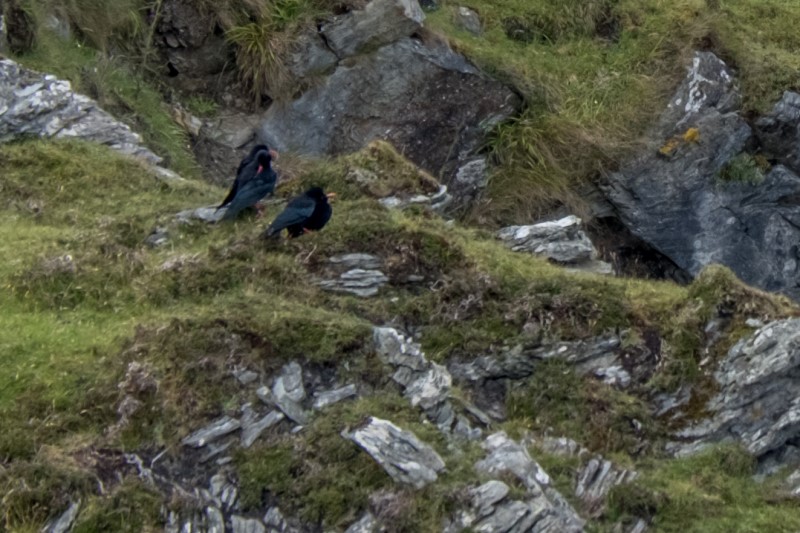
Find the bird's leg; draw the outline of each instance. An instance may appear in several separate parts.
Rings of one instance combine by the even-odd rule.
[[[256,202],[255,207],[257,212],[256,217],[256,219],[261,219],[264,215],[264,207],[260,202]]]
[[[303,228],[304,235],[305,234],[312,234],[315,232],[312,230],[310,230],[306,228]]]

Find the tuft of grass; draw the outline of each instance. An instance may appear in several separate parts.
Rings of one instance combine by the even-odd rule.
[[[718,172],[716,176],[717,180],[723,183],[741,183],[755,186],[762,182],[765,176],[764,169],[755,157],[750,154],[743,153],[736,156],[722,167]]]
[[[315,18],[328,11],[328,7],[316,0],[279,0],[272,2],[257,3],[259,8],[247,19],[232,14],[228,5],[227,15],[222,18],[230,21],[226,28],[226,39],[236,47],[236,59],[240,77],[248,87],[256,108],[260,107],[264,98],[268,97],[274,100],[286,99],[294,95],[298,88],[297,83],[286,66],[285,61],[295,36],[310,28]]]

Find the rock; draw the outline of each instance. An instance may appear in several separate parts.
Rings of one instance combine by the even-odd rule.
[[[348,270],[355,269],[361,269],[368,270],[379,269],[382,265],[382,259],[371,254],[359,253],[351,253],[331,257],[327,260],[331,263],[343,267]]]
[[[442,176],[446,186],[454,177],[457,170],[483,142],[486,130],[513,114],[519,105],[519,98],[506,87],[484,76],[462,56],[455,53],[444,44],[423,44],[414,39],[403,38],[369,53],[340,62],[331,74],[315,83],[296,100],[281,106],[270,106],[260,130],[260,137],[273,148],[309,155],[331,155],[354,152],[376,139],[387,140],[416,164],[436,176]],[[393,4],[394,0],[385,0],[384,5]]]
[[[19,54],[23,54],[31,50],[35,42],[36,34],[36,24],[34,19],[24,3],[19,0],[4,0],[4,3],[0,3],[0,9],[2,9],[3,21],[3,30],[1,35],[4,39],[3,46],[7,46],[12,53]]]
[[[471,505],[477,511],[478,517],[483,517],[494,511],[493,507],[507,496],[510,489],[505,483],[497,480],[491,480],[472,490],[471,493],[472,500]]]
[[[287,398],[295,402],[301,402],[306,396],[303,380],[302,367],[296,362],[291,362],[283,367],[281,375],[275,381],[272,388],[272,392],[277,399]]]
[[[473,430],[465,417],[457,417],[449,399],[452,378],[448,370],[444,367],[428,361],[418,345],[405,337],[393,328],[378,327],[373,329],[373,337],[378,354],[385,363],[396,369],[392,377],[404,390],[404,396],[410,400],[412,405],[421,407],[425,412],[428,419],[435,423],[442,431],[449,432],[454,430],[454,423],[458,429],[458,433],[469,438],[480,437],[480,430]]]
[[[258,373],[249,370],[245,369],[238,369],[233,371],[234,377],[238,380],[241,385],[247,385],[257,380],[259,376]]]
[[[78,515],[82,501],[79,500],[75,502],[72,502],[69,506],[58,518],[47,523],[40,531],[43,533],[66,533],[70,531]]]
[[[232,50],[223,37],[215,33],[216,20],[211,10],[203,9],[194,2],[183,0],[165,0],[161,6],[156,32],[160,38],[155,43],[160,47],[169,63],[171,76],[182,78],[204,78],[210,82],[209,78],[224,71],[226,64],[230,62]]]
[[[531,457],[525,448],[507,437],[503,431],[489,436],[483,444],[488,456],[475,464],[476,470],[492,475],[510,473],[519,479],[528,490],[529,499],[526,503],[514,501],[501,504],[489,517],[478,523],[475,527],[476,531],[534,531],[575,532],[582,531],[584,522],[567,501],[551,486],[549,476]]]
[[[226,451],[231,447],[233,443],[232,441],[228,441],[218,446],[212,443],[207,445],[207,450],[205,454],[200,458],[199,463],[205,463],[217,457],[221,454]]]
[[[482,34],[482,25],[479,17],[476,12],[469,8],[462,6],[458,8],[456,15],[456,24],[460,27],[476,36]]]
[[[51,13],[44,18],[43,25],[54,34],[64,41],[69,41],[72,37],[72,33],[69,21],[62,13]]]
[[[766,175],[744,150],[753,135],[744,118],[735,112],[738,95],[730,72],[721,61],[710,53],[697,53],[689,74],[652,135],[659,143],[609,177],[606,193],[620,220],[635,236],[641,238],[693,277],[709,264],[720,263],[730,268],[746,283],[771,291],[782,292],[794,298],[800,298],[797,242],[800,237],[800,203],[796,200],[800,191],[800,178],[783,165],[775,165]],[[740,167],[745,178],[741,181],[722,181],[720,173],[732,165]],[[790,120],[791,111],[784,109],[763,122],[766,131],[779,125],[767,126],[770,121]],[[782,107],[789,108],[790,97]]]
[[[384,206],[391,209],[401,209],[413,205],[426,205],[435,210],[441,210],[451,204],[453,199],[447,192],[447,186],[441,185],[438,191],[430,195],[422,194],[411,196],[391,196],[379,199],[379,202]]]
[[[564,437],[550,437],[546,436],[536,442],[537,447],[546,452],[557,455],[572,457],[580,457],[584,455],[588,455],[589,451],[574,440]]]
[[[11,59],[1,59],[0,64],[0,114],[4,118],[0,123],[0,142],[8,142],[30,136],[64,138],[77,138],[105,145],[117,151],[137,158],[156,166],[162,159],[141,144],[141,137],[124,124],[118,121],[101,109],[95,101],[83,95],[73,92],[69,82],[22,67]]]
[[[469,381],[477,381],[502,378],[521,379],[530,376],[539,362],[550,359],[562,359],[575,365],[577,371],[580,375],[603,373],[609,368],[619,367],[619,354],[620,340],[616,337],[601,337],[584,341],[562,342],[528,349],[518,346],[507,351],[498,357],[483,356],[472,359],[468,362],[450,362],[449,371],[457,378]]]
[[[790,91],[786,91],[770,113],[758,119],[755,123],[755,133],[760,143],[763,154],[768,158],[775,159],[788,167],[795,173],[800,173],[800,149],[797,144],[800,140],[800,101],[800,94]]]
[[[231,515],[231,529],[232,533],[266,533],[266,529],[263,523],[259,519],[253,518],[247,518],[236,515]]]
[[[284,60],[286,66],[289,71],[298,81],[326,73],[334,68],[338,61],[337,57],[327,46],[321,35],[315,31],[307,31],[298,35],[292,42]]]
[[[346,529],[345,533],[377,533],[378,531],[382,531],[376,518],[370,513],[366,512],[358,521],[352,524]]]
[[[678,132],[682,133],[703,114],[711,110],[718,114],[722,115],[738,110],[741,98],[732,73],[726,64],[711,52],[695,52],[691,65],[687,70],[687,76],[672,98],[666,110],[660,118],[658,127],[666,136]]]
[[[347,398],[353,397],[357,395],[356,385],[351,384],[334,390],[322,392],[316,395],[313,405],[314,409],[319,410],[323,409]]]
[[[432,362],[429,369],[422,375],[408,385],[403,395],[410,399],[412,406],[418,406],[424,409],[430,409],[437,406],[446,400],[449,396],[449,391],[452,384],[452,379],[450,373],[442,366]]]
[[[352,440],[373,457],[395,481],[408,484],[418,489],[438,479],[437,473],[444,469],[445,464],[439,455],[429,446],[421,441],[412,433],[401,429],[389,421],[371,417],[364,426],[345,436]]]
[[[263,521],[267,527],[276,530],[281,531],[285,531],[287,526],[286,521],[283,515],[280,510],[276,507],[271,507],[267,512],[263,518]]]
[[[208,223],[215,223],[221,220],[226,212],[226,208],[217,209],[217,206],[206,206],[179,212],[175,216],[176,221],[180,223],[189,223],[195,220]]]
[[[800,436],[800,383],[796,378],[800,364],[800,319],[795,318],[769,323],[733,346],[714,372],[714,378],[720,390],[705,404],[704,412],[710,413],[709,417],[678,431],[675,435],[681,442],[672,443],[670,450],[679,455],[693,453],[710,443],[733,439],[741,442],[749,452],[758,457],[779,453]]]
[[[206,516],[208,525],[207,530],[208,533],[225,533],[225,520],[224,516],[219,508],[212,506],[206,507]]]
[[[627,533],[645,533],[648,529],[647,523],[642,519],[638,519],[634,525],[629,529]]]
[[[356,10],[335,19],[331,22],[322,26],[321,31],[327,45],[340,59],[394,42],[403,37],[407,37],[418,31],[422,26],[425,16],[416,0],[372,0],[361,10]]]
[[[338,279],[318,281],[318,285],[325,290],[339,292],[347,292],[362,297],[369,297],[377,295],[380,287],[386,284],[389,280],[380,270],[366,270],[358,268],[350,270],[341,274]]]
[[[450,188],[452,195],[458,198],[458,207],[462,207],[471,201],[487,186],[489,178],[488,163],[486,157],[478,157],[464,160],[456,169],[454,178],[450,183]]]
[[[638,476],[637,472],[617,467],[601,457],[597,456],[588,461],[579,472],[575,490],[575,495],[582,500],[588,509],[594,509],[594,515],[602,510],[606,496],[614,486],[632,481]]]
[[[156,248],[164,245],[169,242],[169,236],[168,229],[164,227],[160,226],[154,229],[149,236],[145,239],[145,243],[152,248]]]
[[[237,150],[244,147],[255,138],[261,119],[258,115],[229,111],[216,117],[211,120],[207,120],[202,131],[204,136],[209,139],[228,148]],[[231,166],[234,170],[238,164],[238,160]]]
[[[242,434],[241,444],[243,448],[249,448],[261,434],[266,429],[283,420],[284,416],[282,413],[276,411],[272,411],[259,420],[249,425],[243,427]]]
[[[209,443],[240,428],[241,425],[239,421],[228,416],[224,416],[205,427],[193,433],[181,441],[185,446],[191,446],[197,448],[204,446]]]
[[[8,54],[8,48],[7,31],[5,21],[5,16],[3,12],[2,4],[0,4],[0,54],[4,55]]]
[[[501,229],[497,235],[508,246],[514,251],[522,251],[546,257],[555,262],[565,264],[577,264],[589,262],[594,259],[597,254],[592,243],[584,231],[580,228],[581,220],[577,217],[570,215],[559,220],[550,222],[546,222],[525,226],[511,226]]]

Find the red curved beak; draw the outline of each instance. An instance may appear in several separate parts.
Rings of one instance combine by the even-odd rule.
[[[277,160],[279,156],[279,153],[273,149],[269,149],[269,153],[271,157],[273,160]]]
[[[330,192],[326,194],[326,198],[327,197],[329,201],[331,201],[335,199],[337,195],[338,194],[334,192]]]

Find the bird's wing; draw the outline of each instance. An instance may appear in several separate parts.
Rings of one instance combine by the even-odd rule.
[[[283,211],[277,216],[268,229],[268,234],[272,235],[279,232],[284,229],[295,224],[299,224],[304,222],[311,216],[314,211],[316,203],[313,199],[304,195],[291,200]]]
[[[239,187],[240,183],[238,176],[237,176],[225,198],[222,202],[217,208],[217,210],[229,204],[235,197]]]
[[[257,178],[241,184],[234,198],[232,199],[224,216],[226,220],[234,217],[242,210],[255,204],[266,196],[274,191],[277,175],[273,172],[261,172]]]

